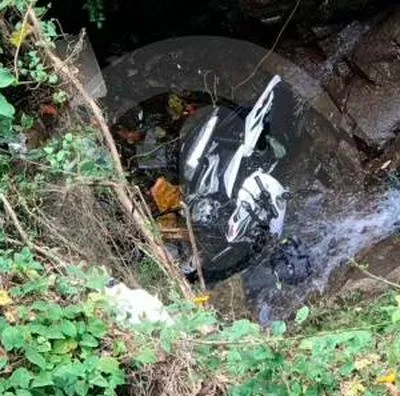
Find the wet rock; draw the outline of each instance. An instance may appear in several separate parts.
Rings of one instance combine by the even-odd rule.
[[[398,260],[400,256],[400,239],[397,234],[371,247],[358,256],[357,261],[361,263],[367,263],[369,272],[382,278],[395,283],[399,283],[400,279],[400,264]],[[356,268],[350,268],[344,276],[346,281],[338,288],[333,286],[334,294],[339,294],[358,291],[366,294],[370,296],[376,295],[389,288],[388,284],[378,280],[371,278]],[[338,285],[341,283],[335,283]]]
[[[367,0],[340,0],[332,2],[328,1],[308,0],[303,0],[299,5],[296,13],[294,17],[295,22],[303,21],[309,24],[319,25],[324,22],[347,19],[357,16],[370,15],[391,2],[387,1]],[[296,5],[296,0],[283,0],[279,1],[273,0],[239,0],[241,10],[245,15],[265,23],[278,23],[284,20],[294,8]]]
[[[357,125],[355,134],[369,145],[382,148],[395,137],[400,128],[400,18],[400,10],[391,15],[363,37],[356,46],[352,59],[353,64],[359,71],[359,75],[355,77],[349,90],[349,95],[346,105],[346,113],[353,118]]]
[[[251,317],[252,315],[248,307],[248,302],[247,297],[240,274],[236,274],[229,278],[215,285],[215,286],[211,291],[211,302],[218,312],[228,319]]]

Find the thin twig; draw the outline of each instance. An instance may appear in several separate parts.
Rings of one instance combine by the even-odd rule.
[[[199,278],[201,287],[204,292],[206,290],[206,286],[203,274],[202,266],[196,241],[191,220],[190,212],[188,206],[181,200],[181,205],[184,211],[188,230],[189,238],[192,248],[193,256],[193,260],[195,263]]]
[[[50,233],[62,243],[67,246],[76,253],[83,256],[87,259],[89,257],[85,257],[85,255],[79,247],[75,245],[61,234],[57,229],[46,217],[40,210],[41,209],[36,208],[40,215],[41,216],[37,215],[30,210],[26,201],[18,191],[16,191],[16,195],[17,194],[22,206],[29,216],[30,216],[40,224],[46,227]]]
[[[217,92],[217,77],[214,73],[213,89],[213,93],[209,87],[207,77],[208,79],[208,75],[213,71],[211,70],[207,70],[204,74],[203,76],[204,86],[205,91],[209,94],[212,104],[214,108],[217,106],[217,99],[218,101]]]
[[[358,269],[363,273],[372,279],[376,280],[396,289],[400,289],[400,284],[395,283],[388,280],[380,276],[373,274],[364,268],[360,265],[353,259],[351,259],[350,262],[352,265]]]
[[[244,85],[248,82],[255,76],[259,69],[270,56],[276,48],[282,36],[288,25],[294,16],[302,0],[297,0],[295,5],[287,19],[278,34],[272,46],[265,56],[263,56],[256,66],[250,74],[250,75],[236,85],[232,87],[232,98],[233,98],[236,90],[240,87]]]
[[[37,245],[31,241],[28,235],[23,228],[20,223],[15,212],[6,197],[0,192],[0,199],[4,206],[5,210],[10,217],[14,225],[22,240],[30,249],[34,250],[47,258],[52,262],[58,264],[54,266],[56,270],[60,273],[62,273],[59,267],[65,267],[67,264],[56,255],[48,250]]]

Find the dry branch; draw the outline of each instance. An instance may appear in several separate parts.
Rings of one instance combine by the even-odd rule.
[[[185,215],[190,243],[191,243],[193,255],[193,260],[195,263],[199,278],[202,291],[206,291],[206,286],[203,274],[202,265],[200,258],[199,252],[197,246],[190,215],[190,212],[188,207],[183,201],[180,203],[185,213]]]
[[[76,89],[92,113],[101,133],[111,154],[117,174],[122,183],[114,184],[113,188],[122,206],[129,215],[131,215],[135,224],[153,252],[159,265],[163,266],[177,283],[184,296],[189,299],[193,297],[193,293],[187,281],[180,275],[169,254],[164,248],[161,238],[157,233],[152,232],[152,223],[151,219],[145,218],[140,210],[133,205],[132,200],[129,195],[129,187],[126,181],[123,169],[117,149],[114,141],[101,110],[97,103],[93,100],[77,77],[70,70],[68,66],[60,58],[55,55],[45,39],[39,20],[34,10],[30,9],[28,12],[29,19],[33,27],[33,33],[38,41],[42,44],[45,53],[57,73],[59,73],[66,82]]]
[[[67,264],[56,255],[50,251],[32,242],[20,223],[16,214],[11,205],[7,199],[4,195],[0,193],[0,199],[4,206],[5,211],[10,217],[13,223],[23,242],[32,250],[33,250],[49,259],[51,262],[55,263],[54,268],[60,273],[62,273],[60,267],[65,267]]]

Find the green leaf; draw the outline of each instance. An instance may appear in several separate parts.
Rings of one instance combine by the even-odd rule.
[[[396,323],[400,321],[400,309],[396,309],[392,314],[391,317],[392,323]]]
[[[44,371],[39,374],[39,375],[35,377],[31,385],[31,388],[45,387],[46,386],[54,385],[51,374],[48,372]]]
[[[2,0],[0,3],[0,11],[2,11],[10,5],[12,0]]]
[[[43,356],[34,349],[35,348],[29,347],[25,347],[25,355],[28,360],[32,363],[36,365],[42,369],[46,369],[46,361]]]
[[[75,385],[75,391],[78,396],[85,396],[88,394],[89,388],[89,384],[82,380],[78,381],[77,381]]]
[[[87,287],[90,289],[99,290],[103,290],[109,278],[109,275],[102,269],[98,267],[91,267],[90,271],[88,271],[87,276]]]
[[[16,392],[16,396],[32,396],[32,393],[25,389],[18,389]]]
[[[63,311],[60,305],[59,304],[44,302],[46,301],[36,301],[32,306],[33,309],[42,313],[42,314],[39,319],[44,319],[53,321],[54,322],[60,320],[63,316]]]
[[[44,337],[48,339],[64,339],[65,337],[59,329],[55,326],[46,326],[41,324],[33,323],[29,325],[29,329],[32,334],[37,334]]]
[[[0,88],[4,88],[9,86],[13,84],[15,82],[15,78],[13,74],[6,68],[2,67],[0,67]]]
[[[284,321],[274,321],[271,326],[271,331],[274,336],[281,336],[285,333],[287,329],[286,324]]]
[[[28,388],[30,382],[33,377],[32,373],[28,370],[25,368],[20,367],[15,370],[12,374],[10,378],[10,385],[16,389],[19,388]]]
[[[150,349],[152,348],[144,347],[136,357],[135,355],[134,361],[145,365],[146,364],[153,364],[157,362],[158,360],[157,356],[154,350]]]
[[[76,340],[72,339],[68,339],[64,340],[59,340],[55,341],[53,349],[53,353],[62,355],[67,354],[75,350],[78,346],[78,344]]]
[[[83,368],[85,372],[90,372],[96,369],[100,358],[98,357],[99,356],[93,355],[89,357],[83,362]]]
[[[127,348],[125,342],[122,340],[114,340],[113,345],[113,354],[118,356],[124,354],[127,350]]]
[[[231,327],[227,328],[221,333],[221,337],[226,338],[230,340],[240,339],[246,336],[252,336],[256,335],[260,333],[260,328],[257,324],[253,323],[246,319],[244,319],[235,321]]]
[[[305,306],[302,307],[302,308],[298,310],[296,316],[295,320],[297,324],[301,324],[308,318],[310,311],[309,307]]]
[[[106,325],[103,321],[99,319],[94,318],[89,320],[87,327],[88,332],[92,334],[94,336],[98,338],[102,337],[106,334],[107,330],[107,326]]]
[[[98,365],[99,370],[104,373],[109,374],[117,373],[121,370],[119,368],[119,364],[118,360],[112,357],[105,356],[100,358]]]
[[[106,379],[100,374],[96,374],[93,378],[89,380],[89,383],[99,387],[106,388],[108,387],[108,383]]]
[[[10,326],[6,328],[2,331],[1,337],[1,341],[3,345],[7,351],[10,351],[14,349],[18,349],[22,347],[25,343],[25,339],[24,328],[21,326]]]
[[[1,370],[6,366],[8,362],[8,358],[6,357],[0,357],[0,370]]]
[[[65,317],[69,319],[74,319],[83,313],[83,307],[81,304],[77,304],[75,305],[70,305],[64,308],[64,317]]]
[[[63,333],[67,336],[73,338],[75,338],[77,334],[77,329],[74,323],[70,321],[66,320],[63,320],[60,325],[60,328],[62,332]]]
[[[85,334],[82,336],[82,340],[80,341],[80,345],[83,346],[94,348],[98,346],[99,344],[96,338],[95,338],[89,334]]]
[[[15,109],[0,92],[0,116],[7,118],[13,118],[13,117],[15,113]]]

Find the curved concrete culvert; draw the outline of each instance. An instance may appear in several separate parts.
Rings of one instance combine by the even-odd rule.
[[[198,37],[172,39],[149,45],[122,57],[102,71],[108,88],[108,94],[104,101],[111,120],[116,123],[134,108],[137,116],[137,126],[146,138],[151,137],[150,129],[141,118],[142,104],[157,96],[174,92],[178,94],[184,91],[201,92],[212,97],[211,102],[224,100],[244,109],[250,109],[273,76],[278,75],[284,80],[276,89],[270,117],[269,138],[276,142],[275,146],[269,139],[269,157],[281,145],[285,151],[270,175],[294,193],[294,197],[288,202],[284,236],[299,236],[313,253],[313,279],[294,284],[282,282],[277,290],[276,274],[248,259],[251,244],[242,249],[243,258],[229,268],[208,266],[208,276],[210,284],[250,265],[247,274],[253,271],[254,275],[244,277],[252,303],[265,308],[264,303],[273,304],[280,316],[301,301],[311,291],[324,286],[329,274],[343,259],[393,231],[400,208],[393,206],[391,195],[373,195],[363,192],[364,169],[361,161],[362,155],[353,138],[353,130],[362,130],[365,123],[362,113],[352,114],[352,122],[357,128],[347,128],[345,118],[324,88],[312,76],[282,56],[272,52],[247,84],[242,84],[268,51],[251,43],[219,37]],[[206,256],[218,254],[219,246],[214,253],[210,244],[214,238],[224,239],[223,224],[216,228],[203,229],[194,223],[197,239]],[[261,152],[244,160],[246,169],[256,165],[269,170],[271,161]],[[353,201],[364,202],[366,206],[376,203],[380,207],[369,211],[352,204]],[[344,232],[349,235],[349,242],[340,241],[340,237]],[[261,254],[265,256],[269,251],[261,246]],[[229,263],[229,253],[223,261]],[[256,278],[258,283],[253,285],[251,280]],[[206,258],[204,265],[206,272],[208,263]],[[220,155],[230,155],[221,150]],[[243,139],[239,131],[237,139]],[[150,115],[144,113],[144,120]],[[193,122],[189,116],[187,123]],[[190,132],[191,126],[184,128]],[[287,306],[282,301],[290,302]]]

